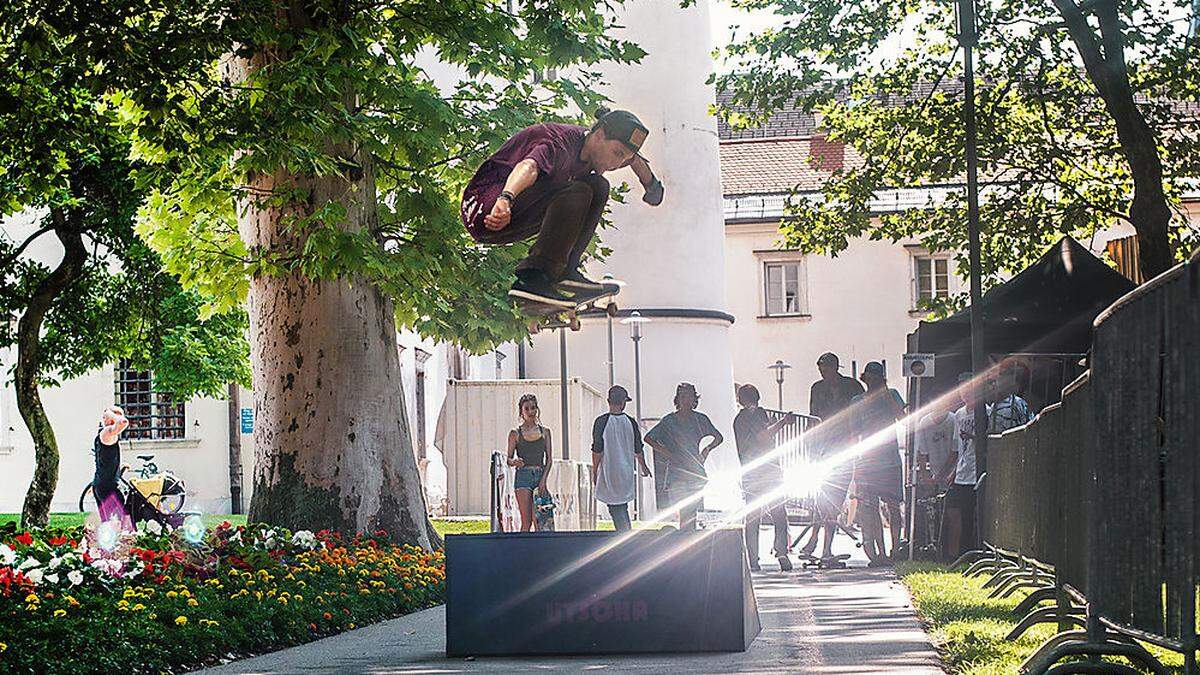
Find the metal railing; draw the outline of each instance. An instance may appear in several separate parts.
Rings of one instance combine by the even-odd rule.
[[[1096,319],[1090,370],[1066,388],[1061,403],[1046,408],[1034,422],[989,440],[988,471],[982,482],[983,497],[979,523],[986,550],[974,553],[971,573],[990,571],[996,584],[1034,562],[1053,566],[1053,582],[1023,580],[1043,600],[1055,599],[1053,609],[1031,604],[1018,632],[1039,621],[1058,622],[1062,630],[1024,663],[1023,672],[1048,673],[1059,660],[1071,655],[1123,656],[1154,672],[1166,671],[1140,643],[1149,643],[1184,655],[1184,672],[1194,675],[1197,671],[1196,586],[1200,572],[1196,537],[1200,490],[1200,261],[1200,254],[1118,300]],[[1096,661],[1092,672],[1130,672],[1127,666]]]

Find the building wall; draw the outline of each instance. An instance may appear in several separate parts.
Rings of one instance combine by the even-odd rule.
[[[726,285],[730,312],[737,318],[732,327],[734,380],[738,383],[752,383],[760,389],[765,406],[779,406],[775,373],[767,367],[779,359],[792,366],[784,375],[783,408],[807,414],[809,387],[819,377],[815,364],[821,354],[830,350],[841,358],[843,374],[852,375],[853,361],[859,369],[869,360],[885,360],[891,385],[903,391],[900,370],[906,335],[914,329],[924,313],[915,310],[913,279],[913,256],[925,253],[919,246],[858,239],[851,241],[847,249],[835,258],[779,250],[778,222],[732,223],[726,225]],[[765,317],[763,265],[766,261],[802,260],[801,293],[806,299],[805,316]],[[951,260],[950,293],[959,291]]]

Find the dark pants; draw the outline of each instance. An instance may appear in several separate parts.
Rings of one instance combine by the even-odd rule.
[[[551,189],[540,189],[537,184],[517,196],[512,205],[512,217],[508,226],[498,232],[481,228],[473,229],[472,233],[479,242],[490,244],[507,244],[525,240],[536,235],[536,240],[525,259],[517,265],[517,270],[540,269],[553,279],[560,279],[566,272],[578,268],[582,257],[593,237],[603,214],[609,195],[609,183],[602,175],[592,174]]]
[[[622,531],[630,531],[632,528],[629,512],[629,505],[627,504],[608,504],[607,507],[613,521],[615,530],[619,532]]]
[[[124,518],[126,514],[126,506],[119,490],[117,481],[108,477],[94,476],[92,487],[93,496],[97,504],[98,512],[101,521],[105,522],[114,518]]]
[[[703,499],[701,495],[706,488],[706,481],[672,479],[670,487],[670,494],[671,498],[682,504],[679,507],[680,530],[692,531],[696,529],[697,512],[701,509]]]
[[[784,499],[780,499],[772,504],[765,504],[748,513],[745,523],[745,537],[748,556],[751,563],[756,564],[759,558],[759,531],[761,519],[765,514],[770,516],[774,526],[774,534],[773,553],[775,557],[786,555],[788,550],[789,538],[787,516]],[[761,495],[771,491],[770,486],[759,490],[749,486],[744,486],[745,498],[747,502],[757,501]]]

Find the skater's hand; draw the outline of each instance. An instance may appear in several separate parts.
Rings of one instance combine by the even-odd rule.
[[[664,186],[655,176],[649,184],[644,185],[644,190],[643,201],[652,206],[657,206],[662,203],[664,195]]]
[[[643,463],[640,467],[640,472],[643,477],[651,477],[651,472],[648,466]]]
[[[487,230],[496,231],[504,229],[509,223],[511,219],[511,204],[508,198],[502,197],[497,199],[490,213],[484,217],[484,223]]]
[[[510,465],[516,468],[522,468],[525,464],[523,458],[517,457],[509,461]]]
[[[549,491],[544,483],[540,483],[538,489],[540,495],[544,497],[549,495]]]

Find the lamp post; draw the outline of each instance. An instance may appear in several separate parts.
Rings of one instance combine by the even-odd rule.
[[[620,321],[624,325],[629,325],[631,330],[631,339],[634,345],[635,389],[634,397],[636,417],[639,433],[642,427],[642,413],[640,365],[640,342],[642,338],[642,325],[651,322],[650,318],[643,317],[639,311],[634,310],[629,317]],[[635,479],[635,509],[640,517],[641,493],[641,476]],[[610,351],[611,349],[611,331],[610,333]],[[656,480],[663,478],[657,477]]]
[[[778,360],[767,368],[775,371],[775,378],[778,389],[778,402],[779,410],[783,412],[783,393],[784,371],[792,367],[781,360]]]
[[[607,361],[608,371],[608,384],[610,389],[615,383],[614,335],[613,332],[613,313],[607,313],[607,337],[608,357]],[[617,286],[618,288],[624,286],[624,282],[616,280],[610,272],[603,275],[603,284]],[[611,297],[607,300],[610,304],[615,300]]]

